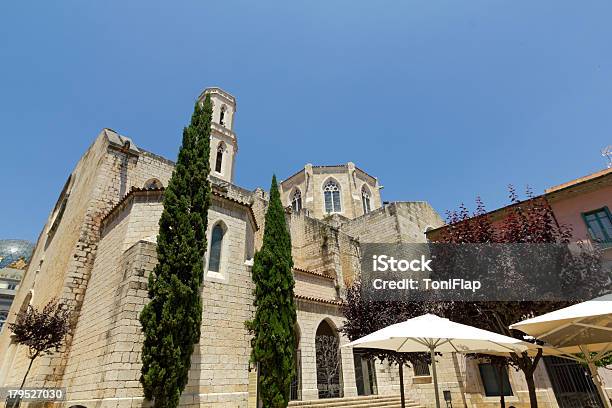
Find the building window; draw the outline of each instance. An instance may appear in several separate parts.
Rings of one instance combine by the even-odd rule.
[[[219,123],[223,126],[225,126],[225,117],[226,107],[224,106],[222,106],[220,113],[220,118]]]
[[[324,190],[325,212],[328,213],[336,213],[341,212],[341,201],[340,190],[338,184],[333,180],[329,180],[325,185],[323,189]]]
[[[371,210],[371,206],[370,195],[369,191],[365,185],[364,185],[361,192],[362,198],[362,202],[364,214],[368,214]]]
[[[4,324],[8,318],[8,312],[4,311],[0,311],[0,330],[1,330]]]
[[[218,174],[222,172],[222,165],[224,149],[224,144],[220,143],[217,149],[216,159],[215,166],[215,170]]]
[[[606,207],[600,209],[582,214],[591,238],[596,241],[602,243],[612,243],[612,217],[608,208]]]
[[[74,181],[72,174],[66,182],[63,189],[59,199],[54,209],[53,221],[52,222],[47,233],[47,239],[45,243],[45,249],[49,246],[59,226],[65,211],[70,194]]]
[[[501,372],[503,377],[500,382],[500,374],[499,367],[488,363],[483,363],[478,365],[482,382],[484,387],[486,397],[497,397],[501,396],[501,392],[500,388],[503,388],[504,396],[511,396],[513,395],[511,386],[509,380],[507,368],[504,367]]]
[[[225,232],[221,224],[219,223],[214,226],[211,237],[211,246],[209,258],[209,263],[208,270],[214,272],[220,272],[221,259],[222,253],[222,248],[223,240]]]
[[[430,376],[429,366],[427,363],[421,362],[416,362],[418,363],[413,363],[413,366],[414,376]]]
[[[376,395],[378,391],[377,386],[375,363],[374,359],[367,357],[367,354],[360,350],[353,350],[354,364],[355,374],[358,396]]]
[[[302,208],[302,202],[301,191],[298,189],[296,189],[293,194],[291,198],[291,206],[293,211],[295,212],[299,212]]]

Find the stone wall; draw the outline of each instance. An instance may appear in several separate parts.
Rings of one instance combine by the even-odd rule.
[[[352,220],[346,220],[339,225],[342,231],[363,243],[392,243],[401,242],[410,243],[427,242],[425,232],[429,228],[435,228],[444,224],[443,220],[427,202],[392,202],[370,213]]]
[[[131,195],[123,207],[113,212],[112,216],[106,219],[102,231],[102,236],[70,352],[63,383],[71,400],[94,401],[112,398],[140,397],[142,393],[139,381],[140,373],[140,351],[142,342],[138,316],[147,299],[146,279],[156,260],[155,244],[148,241],[141,241],[157,234],[157,223],[162,210],[161,192],[157,191],[138,195]]]
[[[292,242],[292,253],[295,267],[324,274],[335,278],[338,286],[342,287],[358,273],[359,267],[359,242],[349,235],[340,230],[333,221],[321,220],[309,217],[303,212],[289,214],[288,219]]]
[[[159,192],[156,200],[149,194],[138,195],[106,221],[99,249],[73,343],[63,385],[67,388],[70,404],[129,407],[143,403],[142,390],[139,380],[140,375],[142,338],[138,316],[147,300],[146,280],[157,261],[155,244],[149,239],[157,233],[156,227],[162,208]],[[253,240],[253,224],[246,207],[215,196],[209,214],[209,238],[212,226],[222,220],[228,228],[223,241],[228,243],[228,251],[223,253],[227,276],[223,281],[206,277],[202,288],[203,308],[201,340],[194,351],[188,384],[182,396],[181,406],[217,405],[247,406],[250,347],[250,337],[243,323],[252,317],[252,284],[249,267],[245,265],[245,260],[252,256],[246,243]]]
[[[253,302],[253,285],[250,268],[244,263],[254,255],[247,244],[254,239],[254,231],[246,207],[227,200],[215,200],[215,204],[209,214],[209,238],[211,227],[221,220],[227,227],[224,245],[227,238],[229,252],[221,252],[228,255],[222,262],[221,270],[227,271],[222,280],[212,277],[205,269],[205,279],[202,291],[203,310],[201,340],[192,358],[192,366],[189,383],[183,396],[185,404],[202,404],[210,407],[223,406],[246,407],[249,382],[250,336],[244,325],[245,321],[251,319],[254,311]],[[227,262],[227,267],[224,269],[223,262]]]

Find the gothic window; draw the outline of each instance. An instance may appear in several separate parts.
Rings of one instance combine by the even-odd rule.
[[[223,126],[225,126],[225,117],[226,107],[224,106],[222,106],[220,113],[220,118],[219,123]]]
[[[218,174],[222,172],[222,166],[224,150],[224,144],[220,143],[217,149],[216,159],[215,166],[215,170]]]
[[[162,183],[157,179],[156,178],[152,178],[152,179],[147,180],[144,185],[144,188],[147,189],[159,189],[163,187]]]
[[[364,185],[361,192],[362,198],[362,202],[364,214],[370,213],[371,209],[371,203],[370,194],[368,188]]]
[[[220,272],[221,259],[222,253],[222,248],[223,240],[225,233],[223,226],[218,222],[214,227],[212,231],[211,240],[211,246],[209,258],[209,265],[208,270],[212,272]]]
[[[291,205],[294,212],[299,212],[302,208],[302,200],[301,193],[299,189],[296,189],[293,194],[291,198]]]
[[[340,189],[337,183],[333,180],[329,180],[324,186],[323,191],[324,191],[325,213],[332,213],[341,212],[341,200]]]
[[[47,239],[45,243],[45,248],[48,247],[55,234],[64,214],[70,194],[74,181],[72,174],[66,182],[59,199],[54,210],[53,216],[53,220],[49,229],[47,233]]]

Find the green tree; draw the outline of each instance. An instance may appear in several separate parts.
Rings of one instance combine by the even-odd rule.
[[[140,316],[144,339],[142,358],[143,363],[141,380],[146,398],[153,401],[155,407],[172,408],[178,405],[180,396],[187,383],[191,357],[195,343],[199,342],[202,311],[202,303],[200,290],[203,276],[203,260],[206,249],[207,212],[210,204],[209,163],[212,108],[211,98],[207,95],[203,103],[196,103],[190,125],[183,130],[183,138],[176,165],[163,197],[164,208],[160,219],[157,246],[158,263],[149,278],[149,301]]]
[[[265,219],[265,228],[262,248],[255,254],[252,272],[252,278],[255,284],[255,302],[256,310],[254,319],[245,323],[253,335],[251,361],[259,364],[259,373],[260,395],[264,406],[270,408],[286,407],[289,403],[291,382],[296,374],[294,358],[295,346],[294,328],[297,320],[294,299],[294,281],[292,269],[291,241],[285,217],[285,211],[280,198],[276,177],[273,176],[270,192],[270,200]]]

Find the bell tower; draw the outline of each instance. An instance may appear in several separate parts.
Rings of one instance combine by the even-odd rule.
[[[234,166],[234,162],[235,156],[238,150],[237,137],[233,131],[234,115],[236,111],[236,100],[234,96],[218,87],[206,88],[199,97],[198,100],[202,104],[206,95],[210,95],[213,106],[212,122],[211,126],[210,159],[210,175],[233,184]]]

